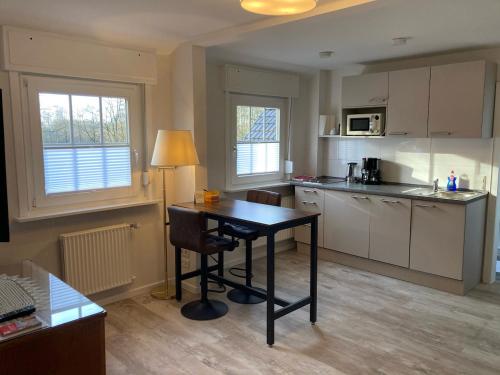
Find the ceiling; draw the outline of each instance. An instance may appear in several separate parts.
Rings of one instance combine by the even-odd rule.
[[[299,67],[331,69],[357,63],[366,63],[404,57],[421,55],[444,51],[486,47],[500,45],[500,0],[378,0],[372,3],[283,24],[239,35],[238,40],[229,41],[209,48],[208,53],[209,59],[241,63],[256,62],[254,64],[293,69]],[[392,46],[392,37],[413,37],[405,46]],[[318,52],[323,50],[332,50],[336,52],[331,59],[319,59]]]
[[[241,10],[238,0],[0,0],[0,25],[22,26],[47,31],[73,34],[122,44],[155,49],[160,53],[169,53],[180,43],[196,36],[238,25],[260,20],[262,17]]]
[[[207,55],[210,60],[259,65],[292,70],[329,69],[357,63],[364,63],[445,51],[500,45],[500,0],[378,0],[345,9],[341,7],[370,0],[319,0],[317,10],[304,15],[289,17],[263,17],[242,11],[238,0],[0,0],[0,24],[25,27],[94,38],[126,45],[154,49],[166,55],[182,42],[191,40],[208,48]],[[411,36],[409,43],[403,46],[391,46],[392,37]],[[331,59],[320,59],[317,52],[331,49],[336,52]]]

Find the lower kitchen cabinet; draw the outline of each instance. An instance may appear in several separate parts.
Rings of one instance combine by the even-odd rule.
[[[368,258],[369,252],[370,236],[369,232],[370,228],[370,214],[371,198],[367,195],[334,191],[325,191],[324,239],[324,243],[326,248],[354,255],[361,257]]]
[[[295,189],[295,208],[308,212],[317,212],[321,214],[318,218],[318,247],[324,247],[323,235],[324,225],[324,199],[325,191],[319,189],[300,187],[296,186]],[[311,235],[310,232],[310,224],[307,224],[294,228],[294,237],[296,241],[307,244],[310,244]]]
[[[466,217],[466,205],[459,205],[415,200],[413,203],[410,256],[410,269],[459,280],[462,280],[463,270],[464,240]]]
[[[386,197],[370,196],[370,204],[371,216],[370,225],[370,235],[369,258],[375,260],[407,268],[409,267],[410,239],[411,213],[412,207],[411,200],[391,197]]]
[[[420,284],[456,293],[463,294],[480,283],[482,272],[486,205],[487,199],[474,200],[465,204],[425,200],[400,198],[341,191],[300,188],[296,192],[296,207],[308,211],[322,212],[319,222],[319,247],[326,249],[326,258],[344,264]],[[296,241],[310,244],[310,228],[304,226],[296,229],[295,236]]]

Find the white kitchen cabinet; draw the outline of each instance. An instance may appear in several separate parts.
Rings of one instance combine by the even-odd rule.
[[[324,202],[325,190],[319,189],[295,186],[295,208],[308,212],[318,212],[322,214],[318,218],[318,246],[323,248],[324,244],[323,238],[324,216]],[[296,241],[307,244],[310,244],[311,235],[310,230],[310,224],[295,227],[294,232],[294,237]]]
[[[427,138],[429,105],[429,89],[431,73],[430,67],[424,67],[422,68],[394,71],[389,72],[389,94],[386,125],[386,135],[391,136],[395,136],[417,138]]]
[[[342,108],[375,107],[386,106],[388,97],[388,75],[387,71],[382,73],[374,73],[355,76],[351,76],[343,77],[342,84]]]
[[[468,62],[437,66],[431,67],[429,111],[429,137],[482,138],[492,137],[492,128],[496,72],[495,64],[479,61]]]
[[[366,195],[361,194],[333,191],[325,191],[324,239],[325,248],[334,250],[365,258],[368,258],[369,250],[370,210],[371,202],[371,198]]]
[[[409,268],[409,262],[411,213],[412,207],[411,200],[391,197],[374,196],[370,196],[370,210],[371,214],[370,223],[370,235],[369,258],[375,260],[399,266]]]
[[[466,211],[466,206],[461,205],[414,200],[412,204],[412,216],[410,258],[410,268],[416,270],[453,279],[462,280],[463,270],[464,239]]]

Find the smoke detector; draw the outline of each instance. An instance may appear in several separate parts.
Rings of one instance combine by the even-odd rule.
[[[319,57],[324,59],[329,58],[330,58],[334,55],[334,51],[326,50],[328,51],[320,51],[319,53]]]
[[[413,38],[410,37],[397,37],[392,39],[392,44],[393,46],[397,46],[406,45],[409,40]]]

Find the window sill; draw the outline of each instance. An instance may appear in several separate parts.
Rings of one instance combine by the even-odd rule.
[[[290,181],[280,181],[276,182],[271,182],[258,184],[254,184],[244,185],[236,187],[228,188],[224,190],[223,191],[227,193],[232,193],[243,192],[252,189],[261,189],[270,188],[281,187],[290,186]]]
[[[119,209],[152,205],[155,205],[163,201],[160,199],[151,199],[153,200],[134,201],[122,203],[108,204],[107,205],[95,206],[87,208],[82,208],[66,210],[40,210],[25,216],[15,217],[16,222],[23,223],[58,218],[105,211],[109,211]]]

